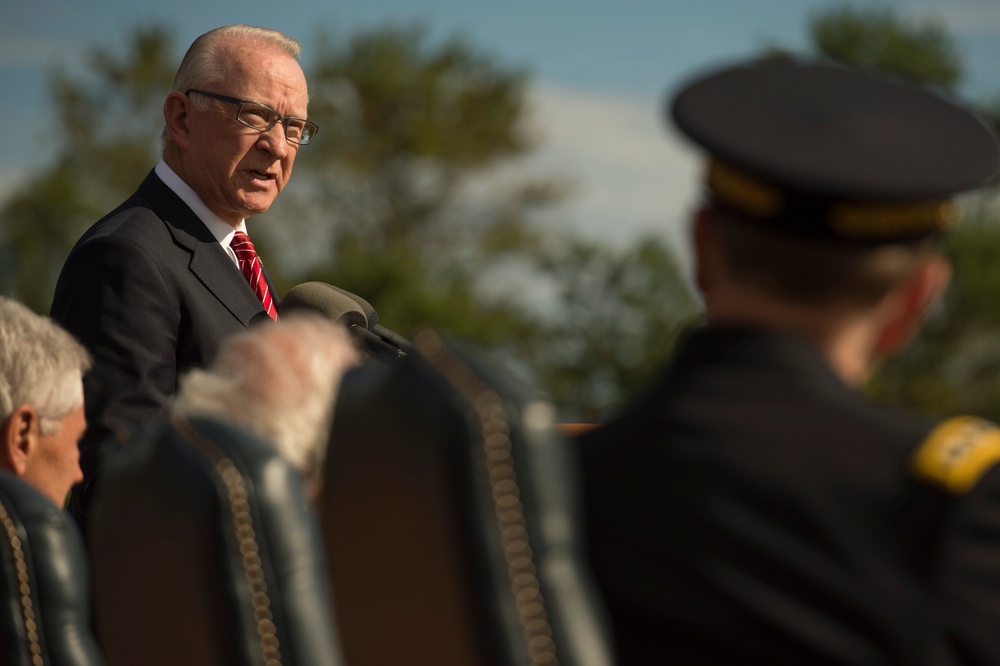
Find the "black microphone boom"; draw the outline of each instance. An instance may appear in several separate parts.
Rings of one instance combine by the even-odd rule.
[[[332,285],[320,282],[308,282],[296,286],[289,290],[282,300],[279,314],[286,314],[298,310],[313,311],[346,326],[358,342],[362,344],[372,356],[385,359],[396,359],[404,357],[413,350],[412,344],[404,338],[378,324],[378,316],[373,307],[364,299]]]

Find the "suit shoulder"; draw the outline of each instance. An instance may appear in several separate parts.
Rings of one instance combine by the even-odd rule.
[[[1000,428],[988,420],[972,416],[960,416],[943,421],[931,430],[914,452],[910,461],[913,474],[924,482],[942,489],[952,494],[963,494],[972,490],[984,475],[1000,463]]]
[[[167,237],[168,233],[162,220],[154,210],[142,204],[141,200],[134,197],[93,225],[81,239],[80,243],[123,240],[141,244],[162,237]]]
[[[170,236],[163,224],[152,212],[144,209],[127,209],[111,214],[95,224],[79,239],[68,255],[62,268],[61,283],[63,275],[109,270],[113,273],[120,270],[127,271],[133,265],[144,271],[162,261],[172,245]]]

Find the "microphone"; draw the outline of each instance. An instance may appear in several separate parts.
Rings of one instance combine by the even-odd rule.
[[[358,342],[363,344],[372,356],[385,359],[395,360],[404,357],[413,351],[412,343],[390,330],[378,324],[378,315],[372,306],[364,299],[332,285],[320,282],[307,282],[291,288],[280,302],[279,314],[286,314],[298,310],[312,311],[345,326]]]

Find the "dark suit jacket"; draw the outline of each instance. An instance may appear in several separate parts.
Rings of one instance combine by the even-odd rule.
[[[706,328],[693,332],[683,343],[662,380],[617,419],[583,437],[578,444],[584,471],[588,552],[612,617],[621,664],[917,664],[1000,663],[1000,469],[966,459],[983,474],[963,492],[948,491],[914,475],[913,456],[931,432],[931,426],[878,407],[839,381],[812,345],[792,336],[767,330]],[[984,425],[983,433],[995,438],[997,429]],[[995,442],[979,449],[988,456]],[[963,456],[961,441],[951,452]]]
[[[81,341],[94,357],[94,367],[84,378],[88,429],[80,448],[86,486],[95,476],[99,446],[108,433],[129,424],[162,418],[169,398],[175,393],[179,376],[187,369],[208,365],[225,338],[268,316],[239,269],[203,223],[152,171],[129,199],[90,228],[71,251],[58,280],[50,315]]]

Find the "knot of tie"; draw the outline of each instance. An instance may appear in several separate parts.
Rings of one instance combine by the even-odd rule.
[[[239,267],[251,287],[261,302],[265,311],[273,320],[277,320],[277,312],[266,281],[263,276],[262,266],[252,243],[247,234],[241,231],[235,231],[231,246],[237,258]]]

